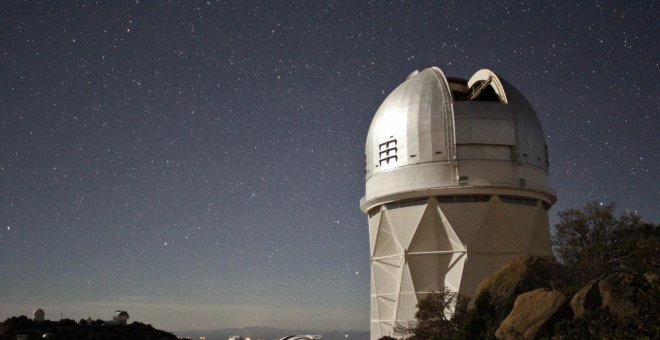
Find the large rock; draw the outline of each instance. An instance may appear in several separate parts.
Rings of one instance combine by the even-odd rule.
[[[479,285],[475,297],[486,291],[495,299],[503,301],[513,301],[519,294],[539,288],[551,288],[553,275],[558,271],[559,266],[553,258],[549,257],[538,257],[524,256],[516,259],[498,271],[485,278]]]
[[[600,294],[597,282],[591,282],[591,283],[582,288],[575,294],[571,300],[570,305],[573,312],[576,317],[581,316],[588,311],[596,309],[602,307],[602,298]]]
[[[603,307],[607,307],[611,313],[620,317],[627,317],[633,309],[635,304],[633,300],[635,293],[628,290],[629,287],[637,287],[641,281],[640,278],[634,275],[626,273],[616,273],[607,277],[599,282],[599,289],[602,300]]]
[[[652,286],[657,285],[659,276],[656,273],[648,271],[643,274],[643,278]]]
[[[632,274],[624,272],[618,272],[609,275],[599,280],[593,281],[578,291],[573,297],[570,304],[574,314],[578,317],[589,311],[607,307],[612,314],[621,317],[625,317],[629,316],[635,305],[634,299],[638,292],[635,291],[634,287],[642,287],[648,285],[647,280]]]
[[[553,327],[556,322],[566,315],[570,315],[570,311],[567,305],[567,297],[559,291],[544,289],[536,289],[529,292],[519,295],[515,301],[514,306],[512,311],[500,325],[495,334],[498,339],[536,339],[545,334]]]

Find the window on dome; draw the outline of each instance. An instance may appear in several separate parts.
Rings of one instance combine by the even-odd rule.
[[[379,144],[379,165],[388,164],[391,162],[395,162],[398,160],[397,153],[398,150],[397,145],[397,140],[393,138],[383,143]]]
[[[518,204],[523,205],[536,206],[539,200],[531,198],[516,196],[501,195],[499,196],[501,200],[501,201],[505,203]]]
[[[452,195],[450,196],[437,196],[436,199],[438,203],[453,203],[482,202],[489,202],[491,198],[491,195]]]

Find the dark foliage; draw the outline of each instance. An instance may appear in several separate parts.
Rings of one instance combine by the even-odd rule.
[[[657,272],[659,268],[660,238],[660,225],[644,222],[637,214],[625,213],[618,216],[614,214],[615,204],[602,205],[593,201],[580,210],[576,209],[569,209],[559,213],[560,222],[555,225],[556,232],[553,238],[554,248],[559,260],[566,266],[566,282],[571,293],[583,286],[590,281],[602,275],[622,268],[641,273],[648,271]]]
[[[506,317],[510,312],[513,306],[513,301],[505,301],[501,299],[496,299],[491,296],[488,291],[485,291],[475,298],[474,308],[468,310],[456,311],[456,322],[460,325],[454,337],[456,339],[495,339],[494,335],[499,325]]]
[[[415,315],[415,321],[408,324],[396,324],[393,332],[397,335],[407,339],[421,340],[450,339],[456,332],[458,325],[453,319],[454,309],[457,303],[457,294],[446,288],[442,291],[430,293],[418,303],[418,309]]]
[[[555,328],[555,334],[565,340],[600,339],[612,339],[615,335],[616,323],[618,323],[618,319],[610,314],[608,310],[604,309],[599,309],[588,313],[581,317],[569,320],[565,320],[557,324]]]
[[[395,326],[395,334],[409,340],[428,340],[451,339],[461,340],[476,339],[495,339],[494,334],[501,321],[506,317],[512,308],[513,302],[504,304],[501,300],[493,299],[487,291],[479,295],[475,301],[474,308],[468,309],[468,300],[447,289],[439,292],[431,293],[419,303],[415,321],[404,325],[399,324]]]
[[[94,325],[79,324],[72,320],[65,319],[58,321],[52,321],[34,322],[25,316],[9,318],[0,324],[0,340],[15,340],[19,334],[29,335],[29,339],[42,339],[44,334],[49,333],[52,335],[51,339],[82,340],[171,340],[177,339],[176,336],[170,333],[156,329],[151,326],[136,322],[129,325],[108,325],[96,322]]]

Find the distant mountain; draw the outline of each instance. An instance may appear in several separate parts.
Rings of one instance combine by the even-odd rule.
[[[369,331],[343,330],[331,330],[327,331],[315,330],[300,330],[282,329],[270,327],[266,327],[252,326],[254,327],[234,328],[227,328],[218,330],[202,331],[175,331],[174,334],[181,337],[187,337],[196,340],[203,336],[208,340],[227,340],[230,336],[237,335],[245,337],[249,337],[253,340],[261,339],[266,340],[270,340],[279,339],[288,335],[303,334],[322,335],[324,340],[362,340],[369,339]]]

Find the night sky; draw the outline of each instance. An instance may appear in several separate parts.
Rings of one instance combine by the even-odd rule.
[[[414,70],[438,65],[449,76],[468,77],[481,68],[490,68],[515,85],[534,106],[542,122],[550,151],[551,181],[560,199],[551,212],[551,222],[556,222],[556,212],[592,201],[615,202],[620,210],[638,211],[647,221],[660,221],[659,137],[660,121],[659,9],[650,1],[511,2],[313,1],[105,1],[1,1],[0,12],[0,319],[32,312],[37,306],[46,309],[46,318],[111,318],[115,309],[127,309],[133,319],[169,330],[256,326],[369,329],[369,265],[367,220],[357,205],[364,192],[363,171],[364,143],[371,119],[385,97]]]

